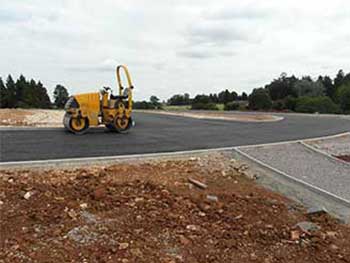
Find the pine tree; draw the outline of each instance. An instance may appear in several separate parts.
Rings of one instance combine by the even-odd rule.
[[[12,108],[16,107],[16,86],[14,81],[11,75],[8,75],[8,77],[6,81],[7,97],[7,106],[8,108]]]
[[[7,98],[8,94],[7,93],[7,89],[3,82],[2,78],[0,76],[0,108],[4,108],[8,107],[8,103]]]

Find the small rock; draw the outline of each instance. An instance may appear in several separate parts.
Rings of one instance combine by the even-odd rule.
[[[198,230],[198,227],[195,225],[187,225],[186,228],[188,230],[194,231]]]
[[[202,217],[205,217],[207,215],[203,212],[199,212],[198,215]]]
[[[327,208],[321,207],[312,207],[308,209],[307,212],[308,215],[317,215],[326,214],[329,212],[325,209]]]
[[[136,204],[137,202],[141,202],[145,200],[144,199],[143,197],[139,197],[135,198],[135,200]]]
[[[316,231],[320,229],[321,227],[317,225],[314,223],[307,221],[302,221],[304,222],[299,222],[299,223],[295,225],[295,227],[299,227],[301,231],[302,230],[304,232]]]
[[[69,217],[71,217],[74,221],[76,219],[77,215],[77,213],[72,209],[68,211],[68,213]]]
[[[334,250],[338,250],[340,248],[334,244],[331,244],[330,247],[330,249]]]
[[[105,197],[107,193],[105,189],[106,188],[101,188],[103,187],[99,188],[98,188],[94,191],[93,196],[95,200],[99,200],[104,198]]]
[[[29,191],[25,193],[23,197],[24,199],[29,200],[29,199],[32,195],[33,193]]]
[[[337,232],[333,231],[327,231],[326,234],[328,237],[335,238],[337,236]]]
[[[4,204],[4,202],[0,200],[0,206]]]
[[[242,218],[244,216],[241,214],[237,216],[233,219],[236,219],[237,220]]]
[[[300,239],[300,232],[298,230],[294,230],[292,231],[291,232],[291,240],[295,241]]]
[[[180,241],[182,245],[186,246],[190,244],[191,241],[184,236],[182,234],[180,237]]]
[[[82,209],[86,209],[88,206],[88,204],[87,203],[84,203],[80,204],[80,206]]]
[[[123,242],[125,243],[119,243],[119,248],[120,250],[124,250],[128,248],[129,247],[129,243]]]
[[[212,201],[218,202],[216,201],[218,201],[218,197],[214,195],[208,195],[206,196],[207,200]]]

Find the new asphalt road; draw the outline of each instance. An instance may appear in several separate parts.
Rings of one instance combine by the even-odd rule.
[[[178,151],[247,145],[301,139],[329,135],[350,131],[350,118],[331,116],[283,115],[285,119],[279,122],[257,123],[249,123],[218,120],[204,120],[175,116],[145,113],[134,113],[134,119],[137,125],[127,134],[116,134],[101,128],[91,129],[87,134],[78,136],[66,132],[63,128],[7,129],[0,129],[0,162],[55,159],[102,156],[148,153]]]

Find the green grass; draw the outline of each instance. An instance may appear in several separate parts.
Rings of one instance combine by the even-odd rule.
[[[175,105],[163,105],[163,109],[165,110],[178,111],[189,110],[191,109],[191,105],[183,105],[179,106]]]

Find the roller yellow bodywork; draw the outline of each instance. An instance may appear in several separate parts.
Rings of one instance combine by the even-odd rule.
[[[70,131],[74,133],[83,133],[91,126],[97,126],[103,124],[109,129],[114,131],[123,132],[127,131],[131,127],[132,123],[131,115],[132,111],[132,92],[133,88],[130,75],[126,66],[121,65],[116,68],[117,83],[119,87],[119,96],[113,96],[111,92],[109,92],[110,88],[105,88],[101,92],[81,94],[73,96],[68,100],[65,107],[66,113],[63,122],[65,127]],[[121,79],[121,70],[123,70],[126,76],[128,88],[124,88]]]

